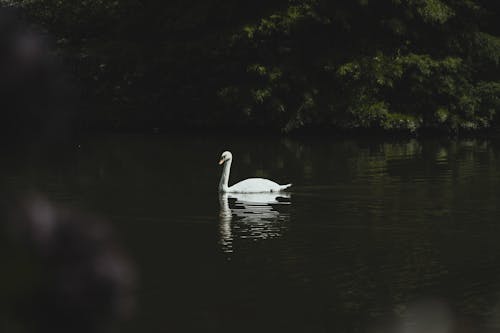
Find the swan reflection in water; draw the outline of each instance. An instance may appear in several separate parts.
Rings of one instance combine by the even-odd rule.
[[[259,240],[279,237],[285,228],[285,224],[289,220],[290,214],[282,209],[285,206],[289,205],[291,201],[289,193],[219,193],[220,214],[219,215],[220,243],[224,252],[233,252],[233,241],[237,239]]]

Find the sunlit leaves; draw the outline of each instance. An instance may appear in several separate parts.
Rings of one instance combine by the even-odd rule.
[[[496,36],[483,32],[476,32],[473,36],[473,41],[472,39],[473,46],[473,50],[480,59],[485,59],[491,61],[496,65],[499,65],[500,61],[500,37]]]
[[[416,6],[418,14],[419,13],[425,22],[429,22],[442,24],[449,20],[455,14],[453,10],[441,0],[410,0],[410,4],[411,3]]]

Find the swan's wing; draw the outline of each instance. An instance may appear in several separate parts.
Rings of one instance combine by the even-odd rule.
[[[261,178],[250,178],[237,183],[230,187],[228,192],[243,193],[254,193],[263,192],[280,191],[281,187],[280,185],[270,180]]]

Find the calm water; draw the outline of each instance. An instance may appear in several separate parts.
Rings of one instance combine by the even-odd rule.
[[[139,273],[136,310],[134,317],[116,331],[125,332],[430,332],[429,324],[438,332],[461,331],[490,332],[500,330],[500,221],[497,207],[500,203],[500,142],[481,140],[448,141],[444,140],[389,142],[373,140],[355,140],[206,137],[118,136],[88,138],[70,149],[53,151],[34,146],[19,148],[3,143],[0,183],[8,193],[22,193],[34,189],[56,202],[95,213],[111,221],[121,243],[134,262]],[[234,157],[230,183],[254,176],[269,178],[281,183],[295,183],[292,192],[281,195],[217,195],[217,185],[221,170],[217,163],[220,152],[231,149]]]

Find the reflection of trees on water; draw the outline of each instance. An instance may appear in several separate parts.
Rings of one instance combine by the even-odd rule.
[[[294,296],[316,313],[325,314],[330,324],[354,317],[347,325],[363,325],[358,318],[398,310],[405,314],[413,301],[425,293],[430,296],[440,295],[458,316],[470,314],[491,318],[492,326],[499,327],[496,317],[500,276],[498,242],[500,227],[493,213],[500,201],[500,151],[494,142],[481,140],[382,142],[344,141],[298,141],[290,140],[272,141],[252,150],[255,142],[236,142],[239,151],[246,151],[234,172],[234,182],[253,174],[294,181],[294,227],[278,240],[259,243],[263,253],[274,247],[272,271],[299,292]],[[213,192],[220,171],[215,164],[213,151],[217,151],[220,141],[192,141],[169,143],[158,139],[142,141],[117,137],[90,143],[59,164],[51,162],[41,154],[40,158],[22,160],[7,156],[0,168],[3,176],[2,183],[18,188],[20,181],[38,183],[48,192],[63,195],[81,194],[88,203],[106,198],[106,209],[110,204],[109,199],[118,196],[116,210],[122,214],[124,209],[135,206],[151,215],[159,214],[154,208],[161,207],[169,215],[176,211],[213,217]],[[287,230],[290,218],[287,207],[274,197],[260,200],[230,194],[220,197],[219,237],[222,249],[228,252],[239,249],[253,241],[279,237]],[[245,256],[250,251],[237,251]],[[173,163],[180,160],[187,163]]]
[[[282,205],[286,205],[290,203],[290,194],[286,193],[261,193],[249,194],[225,193],[219,195],[220,213],[219,212],[220,229],[220,244],[225,252],[233,252],[233,242],[239,239],[258,240],[279,237],[286,227],[286,223],[289,219],[289,214],[278,211],[278,206]]]
[[[303,228],[302,232],[289,233],[290,242],[300,243],[300,238],[314,241],[307,245],[317,256],[306,255],[293,249],[286,256],[295,258],[282,267],[290,276],[300,270],[304,272],[300,279],[310,279],[325,299],[336,299],[328,310],[333,322],[357,314],[377,315],[402,309],[402,316],[413,311],[412,301],[424,296],[436,296],[441,298],[444,305],[453,309],[453,321],[469,316],[494,321],[500,314],[494,307],[499,301],[500,279],[498,247],[495,235],[500,232],[500,226],[494,213],[500,199],[500,151],[494,141],[476,140],[411,140],[407,142],[365,143],[358,141],[331,142],[315,147],[303,142],[289,141],[284,144],[300,161],[306,160],[307,164],[301,165],[304,185],[295,187],[295,194],[302,207],[295,215],[308,211],[307,216],[294,216],[295,222],[308,218],[317,230],[309,230],[299,223],[294,224],[294,228]],[[336,222],[329,225],[322,211],[332,211]],[[387,329],[379,332],[395,332]],[[317,273],[318,265],[323,268]]]
[[[243,179],[249,175],[270,178],[282,181],[293,180],[296,189],[302,186],[328,186],[354,182],[374,184],[373,195],[384,194],[380,185],[391,181],[440,182],[467,182],[473,176],[477,175],[486,180],[491,176],[497,178],[499,150],[491,142],[482,140],[438,141],[426,141],[412,140],[397,143],[374,141],[368,142],[349,140],[342,141],[328,140],[298,140],[286,139],[267,142],[257,151],[246,148],[254,145],[254,141],[235,143],[236,152],[242,156],[232,174],[233,179]],[[126,180],[128,186],[139,186],[147,188],[161,188],[168,181],[169,189],[176,191],[192,186],[213,186],[209,177],[219,176],[219,169],[213,164],[213,152],[219,152],[220,141],[199,142],[195,139],[180,142],[176,140],[165,141],[154,139],[119,137],[108,137],[84,142],[81,147],[51,152],[53,156],[46,157],[49,153],[38,149],[31,151],[23,151],[24,159],[15,158],[21,153],[17,150],[5,151],[6,156],[0,169],[3,175],[0,181],[3,185],[12,179],[18,187],[22,181],[28,187],[35,184],[37,188],[51,192],[93,191],[94,195]],[[181,172],[190,172],[183,182],[172,181],[171,174]],[[191,162],[182,163],[172,160],[172,155]],[[199,152],[195,159],[188,153],[194,149]]]
[[[293,190],[308,195],[339,193],[338,202],[347,204],[342,209],[349,210],[353,207],[367,207],[367,217],[383,221],[389,215],[420,220],[427,219],[429,214],[445,217],[452,216],[457,204],[461,209],[464,201],[470,203],[470,207],[486,206],[495,207],[498,197],[496,189],[500,187],[500,152],[494,141],[477,139],[463,140],[412,140],[395,142],[352,140],[317,142],[313,140],[307,141],[283,140],[283,146],[293,156],[287,158],[285,163],[293,173],[292,178],[297,185]]]
[[[418,179],[424,177],[448,177],[452,171],[455,176],[477,170],[479,160],[494,160],[499,153],[495,149],[494,144],[487,140],[474,139],[466,140],[421,140],[413,139],[405,141],[389,142],[378,140],[366,141],[362,139],[358,140],[333,140],[317,142],[313,140],[305,141],[287,139],[282,141],[283,148],[293,155],[284,162],[289,166],[295,160],[300,168],[300,175],[305,178],[301,183],[308,183],[323,184],[332,180],[349,178],[365,180],[375,183],[391,177],[401,177],[405,179],[412,177]],[[331,179],[325,179],[324,174],[330,174]]]

